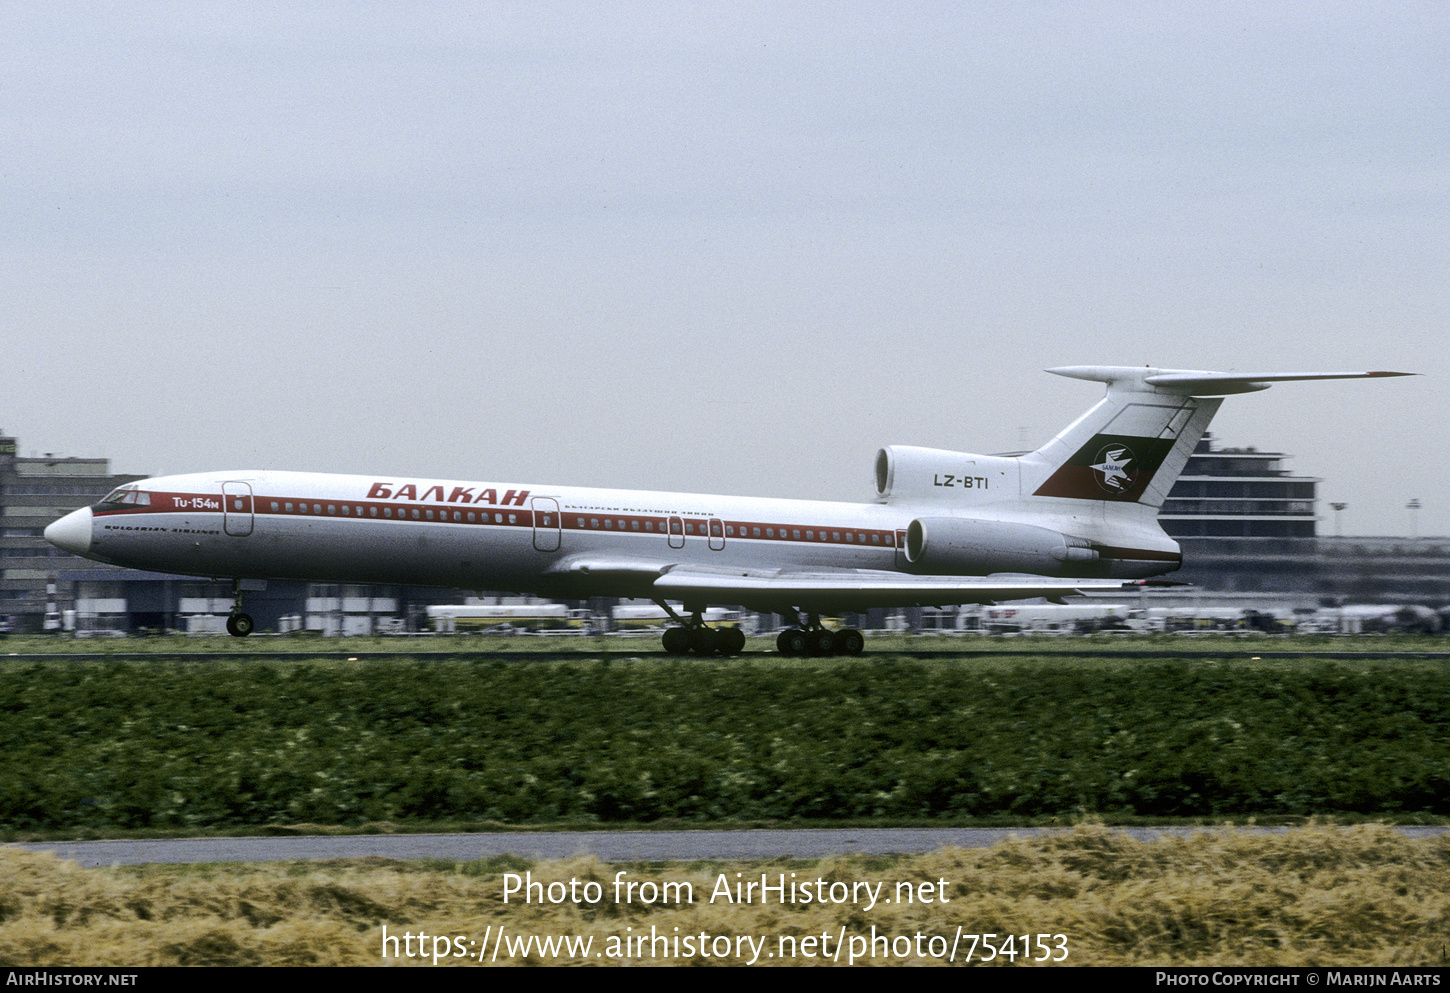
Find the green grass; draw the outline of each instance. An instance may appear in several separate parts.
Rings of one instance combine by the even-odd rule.
[[[888,821],[950,823],[1083,818],[1298,818],[1321,814],[1412,820],[1450,816],[1450,669],[1440,662],[1071,660],[1007,657],[971,660],[675,660],[662,657],[539,663],[445,661],[356,663],[271,657],[245,662],[0,663],[0,824],[11,837],[30,831],[208,831],[290,824],[364,825],[814,822]]]

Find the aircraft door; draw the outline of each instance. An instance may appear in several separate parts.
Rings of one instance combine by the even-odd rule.
[[[249,536],[253,529],[253,499],[250,484],[239,481],[227,481],[222,484],[223,497],[224,533],[233,536]]]
[[[897,569],[902,570],[907,569],[908,563],[906,557],[906,530],[897,530],[895,533],[895,560]]]
[[[533,512],[533,542],[535,549],[544,552],[558,551],[561,543],[561,516],[557,502],[551,498],[534,497],[531,501],[531,508]]]
[[[669,547],[677,549],[684,547],[684,540],[683,521],[681,517],[672,516],[668,518],[668,541]]]
[[[722,550],[725,544],[724,529],[722,521],[716,518],[710,518],[708,522],[708,536],[709,548],[712,550]]]

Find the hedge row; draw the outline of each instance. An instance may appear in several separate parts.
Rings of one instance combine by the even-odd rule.
[[[64,663],[0,667],[0,824],[10,828],[189,826],[213,828],[264,823],[471,820],[514,822],[966,817],[1086,812],[1185,815],[1450,812],[1450,672],[1436,663],[1094,663],[1028,660],[936,663],[892,662],[375,663]]]

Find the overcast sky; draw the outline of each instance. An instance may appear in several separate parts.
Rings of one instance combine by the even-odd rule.
[[[0,11],[0,313],[6,369],[0,424],[29,453],[110,457],[114,471],[144,473],[271,468],[868,500],[875,449],[902,443],[989,453],[1037,446],[1102,396],[1102,386],[1044,375],[1046,366],[1105,363],[1225,370],[1394,369],[1424,373],[1414,380],[1288,385],[1227,401],[1212,430],[1223,444],[1290,452],[1294,471],[1323,478],[1321,499],[1346,501],[1345,534],[1408,534],[1408,499],[1421,499],[1420,534],[1450,534],[1447,391],[1450,363],[1450,8],[1443,3],[1076,2],[931,3],[199,3],[15,3]]]

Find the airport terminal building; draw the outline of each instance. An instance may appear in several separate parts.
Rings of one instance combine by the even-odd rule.
[[[1320,516],[1317,478],[1294,475],[1285,468],[1286,454],[1246,448],[1213,448],[1213,438],[1206,434],[1165,502],[1159,518],[1164,530],[1181,543],[1185,565],[1171,578],[1191,583],[1204,595],[1222,600],[1291,599],[1303,604],[1394,603],[1440,608],[1450,603],[1450,539],[1322,536],[1318,532]]]
[[[1165,502],[1158,518],[1166,532],[1178,539],[1315,539],[1318,478],[1293,476],[1283,466],[1286,455],[1249,448],[1215,449],[1211,434],[1204,435]]]
[[[94,503],[117,486],[144,476],[111,474],[107,458],[66,458],[49,455],[26,457],[19,455],[19,439],[0,433],[0,623],[19,631],[43,631],[48,616],[53,626],[59,624],[61,587],[58,576],[64,572],[94,581],[113,581],[119,585],[132,578],[128,570],[114,569],[67,554],[43,541],[43,530],[50,523],[73,510]]]

